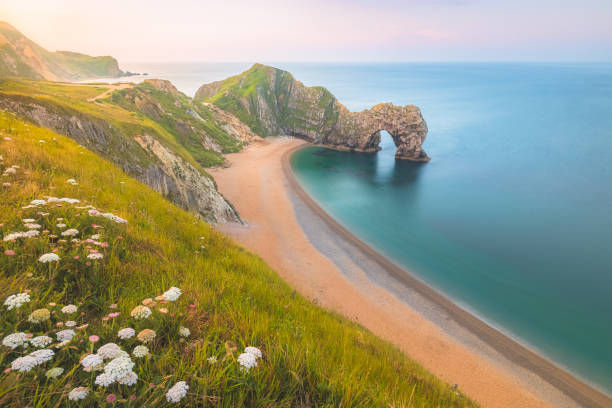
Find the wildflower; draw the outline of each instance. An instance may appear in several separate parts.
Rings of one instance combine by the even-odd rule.
[[[151,311],[148,307],[140,305],[137,305],[131,312],[131,316],[135,318],[136,319],[146,319],[150,317],[152,312]]]
[[[64,369],[61,367],[56,367],[49,369],[46,373],[46,377],[51,379],[59,377],[62,373],[63,375]]]
[[[157,309],[158,311],[159,312],[165,314],[169,313],[168,312],[168,309],[166,308],[161,308],[161,307]]]
[[[8,256],[12,256],[15,255],[15,251],[7,249],[7,250],[4,251],[4,254]]]
[[[243,367],[241,367],[243,371],[248,371],[252,368],[257,366],[257,359],[253,354],[249,353],[241,353],[237,359],[238,363]]]
[[[34,206],[38,206],[47,204],[48,203],[44,200],[41,199],[31,200],[30,204]]]
[[[146,298],[141,302],[143,306],[151,307],[155,306],[156,302],[151,298]]]
[[[135,330],[131,328],[125,328],[118,331],[118,337],[122,339],[128,339],[134,336],[135,334]]]
[[[66,321],[65,323],[66,327],[75,327],[77,323],[74,321]]]
[[[80,363],[85,368],[92,368],[97,366],[101,364],[103,364],[103,359],[100,355],[96,354],[89,354],[82,358],[82,359]]]
[[[35,229],[40,229],[41,227],[41,225],[36,223],[27,223],[23,225],[30,230]]]
[[[86,398],[90,390],[86,387],[77,387],[70,391],[68,395],[68,399],[74,401],[82,400]]]
[[[28,320],[29,322],[36,323],[41,323],[46,321],[49,320],[50,316],[50,311],[45,308],[41,308],[43,309],[38,309],[34,311],[29,315]]]
[[[179,335],[183,337],[189,337],[190,333],[191,334],[189,329],[185,327],[181,326],[179,329]]]
[[[13,333],[8,335],[3,339],[2,344],[7,347],[14,349],[20,346],[23,346],[27,341],[27,337],[25,333],[21,332],[16,332],[18,333]]]
[[[44,336],[38,336],[33,338],[29,340],[30,344],[37,348],[42,348],[47,346],[52,343],[53,339],[51,337],[42,335]]]
[[[48,254],[44,254],[39,258],[39,262],[44,263],[52,262],[56,262],[60,260],[60,258],[57,254],[53,253],[46,253]]]
[[[217,358],[216,356],[212,356],[208,358],[207,359],[208,363],[213,364],[215,364],[217,362]]]
[[[110,318],[114,318],[119,316],[120,314],[120,312],[111,312],[113,313],[109,313],[108,316]]]
[[[142,345],[139,345],[135,347],[132,353],[134,357],[138,358],[142,358],[147,356],[149,352],[148,348],[146,346]]]
[[[110,361],[104,368],[104,373],[108,375],[115,381],[120,378],[127,376],[132,370],[135,364],[132,361],[129,356],[120,356]]]
[[[135,401],[137,399],[136,395],[133,395],[133,394],[129,396],[129,400],[131,401]]]
[[[106,398],[107,403],[114,403],[116,400],[116,395],[114,394],[109,394]]]
[[[62,223],[57,223],[56,226],[58,228],[65,228],[66,226],[66,224]]]
[[[111,213],[102,213],[101,216],[117,223],[127,223],[127,220],[124,219]]]
[[[20,357],[15,360],[11,363],[11,369],[16,370],[22,372],[26,372],[31,370],[38,365],[36,358],[29,356]]]
[[[99,240],[100,236],[100,234],[95,234],[90,237],[93,240]]]
[[[74,330],[70,329],[66,329],[58,332],[56,334],[58,341],[62,342],[66,342],[71,341],[75,334],[76,334]]]
[[[16,174],[16,169],[11,167],[12,168],[7,168],[4,172],[5,175],[14,174]]]
[[[90,325],[87,323],[82,325],[81,325],[76,328],[79,330],[81,330],[86,328]]]
[[[87,211],[90,216],[99,216],[100,214],[101,213],[97,210],[95,209],[91,209]]]
[[[103,258],[103,254],[99,253],[92,253],[88,254],[87,258],[93,260],[101,259]]]
[[[24,224],[33,223],[37,220],[29,218],[27,219],[22,219],[22,221]]]
[[[175,287],[172,287],[162,295],[165,300],[171,301],[175,301],[178,299],[182,292],[179,288]]]
[[[76,313],[78,309],[77,306],[73,305],[74,304],[70,304],[65,306],[61,309],[61,311],[62,313],[67,314],[71,314]]]
[[[116,309],[118,307],[117,304],[114,303],[108,306],[110,307],[108,308],[112,309]]]
[[[117,379],[117,382],[122,385],[125,385],[130,386],[135,385],[138,379],[138,378],[137,374],[131,371],[126,375],[122,377]]]
[[[262,353],[260,349],[258,348],[249,346],[250,347],[246,347],[244,350],[245,353],[249,353],[255,356],[256,359],[262,358]]]
[[[41,350],[36,350],[29,354],[29,356],[35,358],[37,362],[37,364],[42,364],[52,359],[55,354],[52,350],[48,349],[39,349]]]
[[[60,234],[63,236],[73,236],[78,234],[80,232],[76,229],[69,229],[64,231]]]
[[[93,343],[98,342],[100,340],[99,336],[95,335],[90,335],[92,336],[89,336],[88,340]]]
[[[97,376],[95,380],[95,384],[103,387],[107,387],[116,381],[116,380],[106,373],[102,373]]]
[[[147,343],[152,341],[156,336],[156,332],[150,329],[144,329],[139,333],[137,337],[139,341],[143,343]]]
[[[66,182],[74,186],[78,185],[78,182],[74,179],[71,178],[66,181]]]
[[[113,343],[107,343],[99,348],[97,353],[102,357],[105,359],[113,359],[117,357],[121,354],[121,350],[119,346],[117,344]]]
[[[174,386],[170,388],[166,394],[166,398],[168,402],[176,403],[185,397],[189,388],[185,381],[178,381]]]
[[[18,309],[24,304],[30,302],[30,295],[27,293],[20,293],[18,294],[11,295],[5,300],[4,305],[7,306],[7,310]]]

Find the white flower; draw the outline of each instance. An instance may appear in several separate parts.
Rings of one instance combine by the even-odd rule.
[[[22,219],[22,221],[24,224],[33,223],[37,220],[29,218],[27,219]]]
[[[13,333],[8,335],[3,339],[2,344],[7,347],[14,349],[20,346],[23,346],[26,341],[27,343],[27,337],[26,333],[20,332],[16,332],[18,333]]]
[[[130,372],[125,376],[117,379],[117,382],[122,385],[125,385],[130,386],[135,385],[138,379],[138,378],[137,374],[133,372]]]
[[[217,358],[216,356],[212,356],[208,358],[207,359],[208,363],[213,364],[215,364],[217,362]]]
[[[72,327],[76,326],[77,323],[76,322],[71,320],[72,321],[67,321],[64,323],[66,327]]]
[[[137,358],[142,358],[147,356],[149,352],[148,348],[146,346],[140,345],[134,348],[132,355]]]
[[[90,390],[86,387],[77,387],[70,391],[68,395],[68,399],[74,401],[82,400],[86,398]]]
[[[36,350],[29,354],[29,356],[35,358],[37,362],[37,364],[42,364],[52,359],[55,354],[53,350],[49,349],[39,349],[41,350]]]
[[[137,305],[131,312],[131,316],[135,318],[136,319],[146,319],[150,317],[152,313],[150,309],[146,306],[141,305]]]
[[[42,348],[47,346],[52,343],[53,339],[51,337],[47,336],[38,336],[29,340],[29,341],[34,347],[38,348]]]
[[[99,253],[91,253],[87,255],[87,258],[93,260],[101,259],[103,258],[103,254]]]
[[[118,331],[118,337],[122,339],[128,339],[134,336],[135,334],[135,330],[132,328],[124,328]]]
[[[255,347],[249,346],[250,347],[246,347],[244,350],[245,353],[249,353],[255,356],[256,359],[262,358],[262,353],[260,349]]]
[[[68,341],[72,340],[75,334],[75,331],[71,329],[67,329],[57,332],[56,334],[57,340],[61,342]]]
[[[99,213],[95,215],[101,215],[101,216],[117,223],[127,223],[127,220],[124,219],[111,213],[103,213],[101,214]]]
[[[4,305],[8,307],[6,308],[9,310],[16,309],[20,308],[23,304],[30,302],[30,295],[27,293],[20,293],[18,294],[11,295],[5,300]]]
[[[58,200],[61,202],[63,202],[71,204],[75,204],[80,202],[80,200],[71,198],[62,198]]]
[[[46,203],[46,201],[41,199],[35,199],[37,200],[32,200],[30,203],[31,205],[36,206],[45,205]]]
[[[135,364],[129,357],[124,356],[120,356],[110,361],[104,368],[104,373],[112,377],[114,381],[127,375],[131,372]]]
[[[30,230],[26,232],[16,232],[8,233],[10,234],[4,236],[3,241],[13,241],[19,238],[31,238],[39,235],[41,231],[35,230]]]
[[[51,379],[59,377],[62,373],[63,375],[64,369],[61,367],[56,367],[51,369],[46,372],[46,377]]]
[[[40,231],[36,230],[30,230],[24,233],[24,237],[28,238],[32,238],[36,236],[40,235]]]
[[[81,361],[81,365],[85,368],[92,368],[97,366],[103,363],[103,359],[100,355],[96,354],[88,354],[88,355],[84,357]]]
[[[63,223],[60,223],[56,224],[56,227],[59,228],[65,228],[66,226],[67,225]]]
[[[174,386],[170,388],[166,394],[167,401],[169,402],[176,403],[185,397],[189,388],[185,381],[178,381]]]
[[[105,359],[112,359],[116,358],[121,354],[121,350],[119,346],[117,344],[113,343],[107,343],[99,348],[97,352],[97,354],[98,354]]]
[[[39,258],[39,262],[44,263],[52,262],[56,262],[60,260],[60,258],[57,254],[53,253],[46,253],[48,254],[44,254]]]
[[[100,239],[100,234],[95,234],[90,237],[92,240],[96,240]]]
[[[69,229],[64,231],[60,234],[63,236],[73,236],[78,234],[80,232],[76,229]]]
[[[92,216],[99,216],[100,214],[100,212],[98,210],[94,209],[90,209],[88,212],[89,215]]]
[[[165,300],[170,301],[176,301],[182,293],[182,292],[179,288],[175,287],[172,287],[168,290],[162,295]]]
[[[23,225],[30,230],[35,229],[40,229],[41,227],[41,225],[36,223],[27,223]]]
[[[62,313],[67,314],[71,314],[76,313],[78,309],[77,306],[73,305],[74,304],[70,304],[65,306],[61,309],[61,311]]]
[[[106,373],[102,373],[97,376],[95,380],[95,384],[104,387],[106,387],[110,385],[115,382],[115,379],[111,376]]]
[[[74,179],[71,178],[66,181],[66,182],[74,186],[78,185],[78,182]]]
[[[181,326],[179,329],[179,335],[183,337],[189,337],[191,333],[189,329],[185,327]]]
[[[241,354],[240,354],[237,360],[240,365],[241,365],[243,370],[247,371],[254,367],[258,366],[257,365],[256,357],[253,354],[249,353],[243,353]]]
[[[11,167],[12,168],[7,168],[4,172],[5,175],[12,174],[16,174],[16,169]]]
[[[26,372],[31,370],[38,365],[36,358],[32,357],[28,355],[29,356],[20,357],[15,360],[11,364],[11,369],[16,370],[22,372]]]

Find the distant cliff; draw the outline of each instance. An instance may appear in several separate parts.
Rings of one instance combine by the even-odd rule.
[[[288,72],[265,65],[256,64],[243,73],[224,80],[204,85],[197,91],[194,100],[213,103],[222,109],[232,113],[249,126],[254,132],[263,137],[273,135],[290,135],[307,139],[313,142],[340,149],[370,152],[378,150],[380,141],[380,131],[385,130],[390,133],[397,147],[396,157],[416,161],[430,160],[421,147],[427,135],[427,125],[418,108],[412,105],[396,106],[390,103],[379,104],[369,109],[359,112],[351,112],[345,107],[324,87],[307,87],[296,79]]]
[[[78,53],[64,51],[50,52],[40,46],[26,37],[7,22],[0,22],[0,78],[14,77],[39,80],[66,81],[100,77],[116,77],[125,73],[119,69],[117,60],[109,56],[94,57]]]

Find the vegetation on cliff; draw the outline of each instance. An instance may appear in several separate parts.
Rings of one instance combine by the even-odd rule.
[[[296,294],[257,257],[244,251],[192,215],[173,206],[161,196],[66,137],[17,120],[10,114],[0,113],[0,171],[3,184],[0,188],[0,296],[2,304],[0,360],[0,406],[99,406],[108,402],[131,406],[167,406],[178,400],[186,406],[367,407],[469,407],[473,403],[423,370],[393,346],[378,339],[357,324],[318,307]]]
[[[108,56],[94,57],[78,53],[65,51],[49,52],[26,37],[11,25],[5,22],[0,22],[0,78],[12,77],[42,80],[75,80],[99,77],[115,77],[124,74],[119,68],[115,58]]]

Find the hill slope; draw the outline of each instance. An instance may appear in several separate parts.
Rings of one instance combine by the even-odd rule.
[[[216,108],[192,101],[166,81],[150,80],[138,85],[129,84],[109,85],[82,85],[19,80],[0,80],[0,108],[16,113],[32,122],[69,136],[83,145],[109,159],[129,174],[150,186],[183,208],[190,210],[211,222],[240,221],[236,211],[217,191],[213,179],[205,172],[205,167],[223,164],[223,153],[238,151],[242,146],[258,137],[232,115]]]
[[[75,80],[100,77],[116,77],[125,73],[119,69],[117,60],[109,56],[94,57],[77,53],[65,51],[49,52],[26,37],[11,25],[5,22],[0,22],[0,78],[7,77],[15,77],[31,79],[60,81],[65,80]]]
[[[194,99],[200,101],[210,102],[235,115],[250,127],[256,133],[263,137],[273,135],[290,135],[304,138],[310,141],[339,149],[371,152],[379,150],[380,131],[385,130],[390,133],[397,147],[396,157],[416,161],[428,161],[429,159],[422,148],[428,129],[419,109],[413,105],[397,106],[390,103],[379,104],[360,112],[351,112],[345,107],[324,87],[307,87],[292,76],[289,72],[260,64],[255,64],[248,70],[238,75],[202,86],[197,92]]]
[[[0,195],[0,299],[4,304],[0,321],[0,367],[0,405],[4,407],[100,406],[113,399],[125,406],[172,406],[167,400],[182,397],[183,406],[252,407],[469,407],[475,404],[433,377],[391,345],[380,340],[356,324],[316,306],[296,294],[257,257],[246,252],[191,215],[173,206],[159,195],[64,136],[20,122],[8,114],[0,112],[0,171],[3,175]],[[263,358],[239,356],[248,345],[260,348]],[[187,381],[188,393],[169,389],[178,381]],[[89,352],[107,358],[100,364],[92,357],[82,360]],[[139,356],[135,346],[144,344],[148,350]],[[246,371],[239,364],[258,364]],[[91,374],[83,367],[95,361]],[[85,394],[83,402],[69,401]],[[30,230],[40,233],[13,234]],[[42,348],[33,354],[36,343]],[[100,346],[112,342],[118,346]]]

